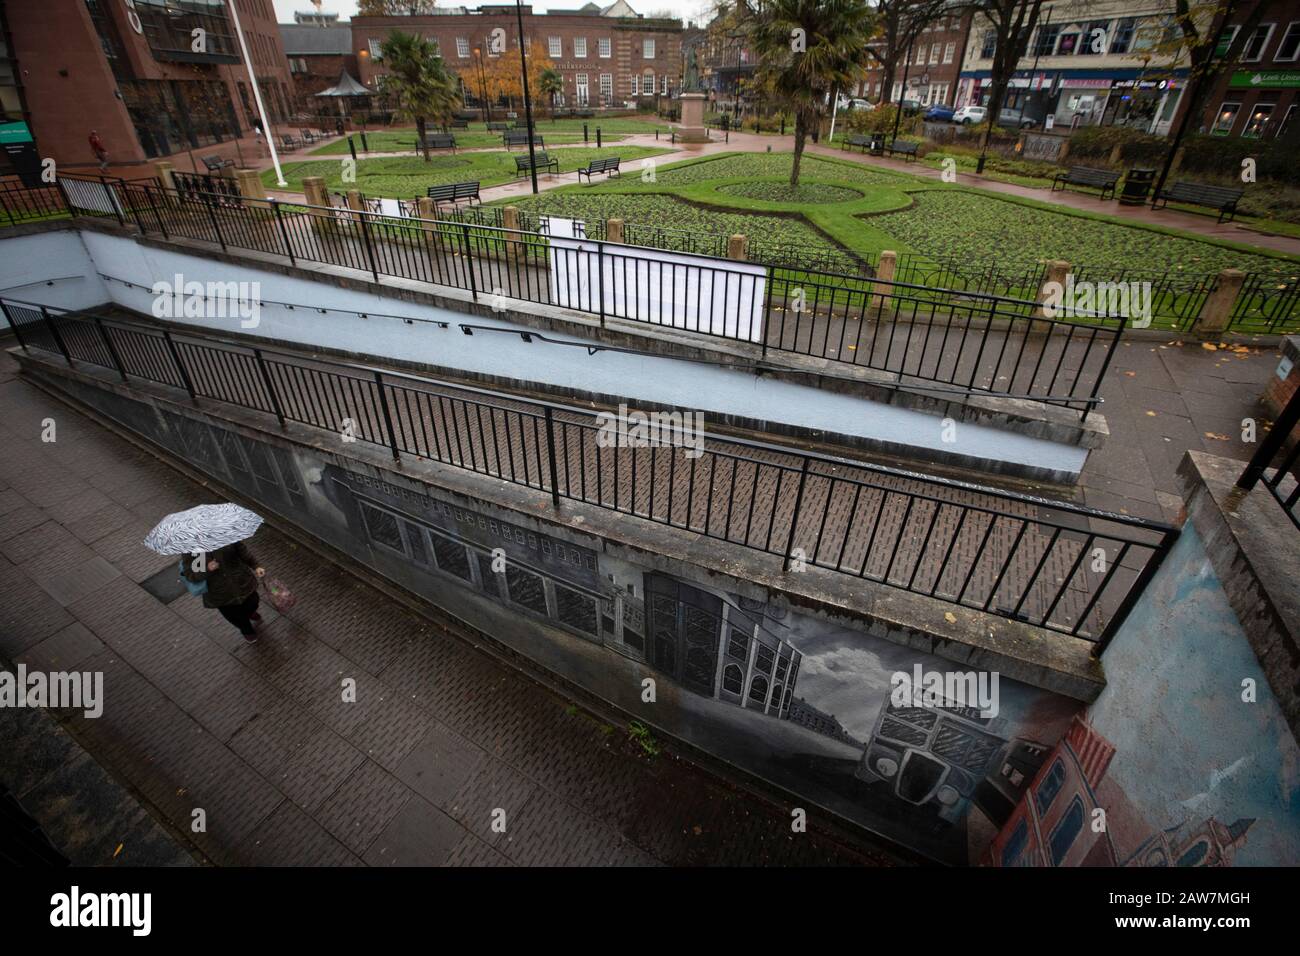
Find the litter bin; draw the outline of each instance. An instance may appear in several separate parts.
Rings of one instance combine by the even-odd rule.
[[[870,153],[874,155],[883,155],[885,136],[883,133],[872,133],[870,137],[869,146]]]
[[[1145,203],[1154,182],[1156,172],[1155,168],[1133,168],[1128,171],[1123,189],[1119,198],[1120,204],[1131,206],[1139,206]]]

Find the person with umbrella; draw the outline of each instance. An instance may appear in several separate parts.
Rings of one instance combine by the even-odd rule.
[[[167,516],[145,538],[144,545],[159,553],[172,555],[181,554],[181,575],[193,593],[201,594],[205,608],[214,608],[240,631],[246,641],[254,644],[257,640],[256,624],[260,622],[258,584],[266,572],[244,541],[255,533],[263,519],[247,509],[231,503],[216,505],[204,505]]]

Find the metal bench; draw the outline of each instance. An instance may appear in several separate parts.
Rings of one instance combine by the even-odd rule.
[[[416,152],[420,152],[427,147],[429,149],[449,149],[454,153],[457,145],[454,135],[449,133],[429,133],[422,142],[418,137],[414,142],[414,148]]]
[[[439,203],[449,202],[454,205],[462,201],[468,201],[471,205],[475,202],[480,202],[480,181],[469,181],[430,186],[427,190],[427,197],[433,200],[435,213]]]
[[[452,119],[447,125],[447,129],[461,129],[468,130],[469,126],[469,121],[465,119]]]
[[[1169,200],[1203,206],[1219,210],[1218,222],[1234,219],[1238,201],[1244,193],[1243,189],[1182,181],[1178,181],[1172,186],[1161,189],[1153,201],[1152,208],[1158,208],[1157,204],[1165,207]]]
[[[486,130],[490,132],[503,132],[514,128],[514,124],[506,122],[494,121],[486,123]]]
[[[535,166],[538,171],[548,170],[558,175],[559,169],[558,159],[550,157],[543,151],[535,154]],[[530,172],[533,167],[529,155],[515,156],[516,174],[521,177]]]
[[[223,169],[229,168],[235,166],[235,161],[223,158],[217,155],[209,155],[201,157],[202,162],[210,174],[220,174]]]
[[[305,145],[303,141],[298,140],[287,134],[281,134],[281,146],[286,151],[295,151]]]
[[[860,148],[865,152],[872,148],[872,142],[869,136],[861,134],[849,134],[842,140],[841,147],[842,150],[849,150],[853,148]]]
[[[594,118],[595,112],[588,109],[574,110],[574,118],[583,119],[589,119]]]
[[[895,139],[883,148],[888,154],[903,154],[909,162],[917,158],[918,154],[919,143],[908,141],[900,141]]]
[[[1108,191],[1114,199],[1114,192],[1120,174],[1116,172],[1085,167],[1070,167],[1065,173],[1057,173],[1053,180],[1052,191],[1056,191],[1059,186],[1063,191],[1067,185],[1079,185],[1100,189],[1100,198],[1104,200]]]
[[[614,175],[622,175],[619,168],[620,162],[620,157],[609,157],[605,158],[594,159],[589,162],[588,166],[577,171],[579,182],[584,175],[590,180],[594,174],[604,173],[607,177]]]
[[[507,148],[511,148],[515,146],[527,146],[529,141],[528,136],[528,131],[524,130],[508,130],[503,133],[503,143]],[[544,147],[544,138],[541,134],[533,133],[533,144]]]

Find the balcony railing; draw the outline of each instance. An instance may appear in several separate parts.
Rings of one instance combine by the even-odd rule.
[[[357,440],[387,449],[393,458],[438,462],[549,494],[556,510],[571,500],[780,557],[787,572],[817,568],[1094,641],[1097,655],[1111,639],[1176,538],[1178,530],[1163,523],[756,441],[667,427],[646,447],[611,446],[592,410],[514,396],[367,366],[248,346],[212,335],[87,313],[72,313],[5,298],[0,304],[25,350],[45,353],[87,370],[106,370],[132,387],[166,387],[174,398],[226,405],[337,434],[345,417],[355,422]]]

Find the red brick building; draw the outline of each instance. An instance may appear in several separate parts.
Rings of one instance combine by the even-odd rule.
[[[353,46],[350,26],[325,19],[325,15],[309,15],[297,14],[295,24],[279,24],[279,30],[292,78],[295,101],[308,112],[318,112],[311,98],[322,90],[334,86],[344,71],[355,79],[358,74],[358,58]]]
[[[1204,100],[1204,114],[1194,126],[1214,135],[1266,139],[1275,139],[1297,122],[1297,108],[1300,104],[1300,0],[1272,0],[1266,13],[1245,44],[1238,63],[1223,76]],[[1222,24],[1219,43],[1225,51],[1254,7],[1255,3],[1244,3]]]
[[[869,71],[862,83],[851,94],[878,104],[883,100],[896,103],[902,95],[905,99],[918,101],[923,105],[944,104],[953,105],[970,27],[971,13],[967,11],[940,17],[921,31],[912,45],[910,56],[899,57],[890,90],[882,89],[883,70],[877,68]],[[904,74],[907,78],[904,92]]]
[[[675,94],[680,90],[682,22],[674,19],[643,19],[623,0],[602,8],[592,2],[579,9],[533,13],[531,6],[524,6],[524,32],[530,48],[541,48],[564,78],[563,105],[596,107],[654,103],[656,98]],[[435,40],[449,69],[461,78],[467,103],[474,104],[476,100],[478,58],[518,57],[518,30],[515,5],[488,5],[475,10],[448,8],[430,16],[354,17],[351,21],[353,48],[359,58],[360,82],[373,89],[384,70],[379,47],[394,28]]]
[[[35,138],[39,155],[54,158],[61,169],[95,168],[95,158],[87,140],[91,129],[98,130],[114,166],[131,165],[193,149],[224,155],[234,152],[226,145],[251,130],[256,109],[226,0],[0,0],[0,21],[7,27],[6,50],[16,82],[4,105],[16,99]],[[291,114],[291,81],[271,0],[236,0],[245,38],[271,123],[287,120]]]

